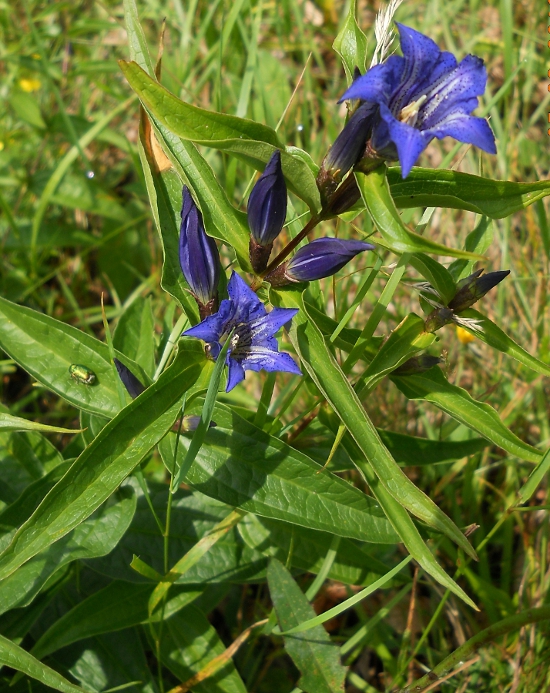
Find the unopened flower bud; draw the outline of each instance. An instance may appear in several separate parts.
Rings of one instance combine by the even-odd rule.
[[[205,233],[201,214],[190,194],[188,188],[184,185],[183,192],[183,202],[181,214],[181,221],[179,251],[180,263],[183,274],[198,305],[201,318],[206,317],[217,309],[217,290],[219,275],[219,256],[215,241]]]
[[[247,213],[248,217],[248,222],[251,232],[250,251],[251,263],[255,272],[260,272],[264,270],[268,262],[273,243],[280,233],[285,221],[287,209],[287,189],[281,166],[281,154],[279,150],[275,150],[262,174],[254,186],[249,197]]]
[[[298,250],[288,263],[279,267],[266,277],[266,281],[271,282],[273,286],[281,286],[290,283],[312,281],[333,275],[343,267],[358,254],[364,251],[374,249],[374,245],[362,241],[346,240],[335,238],[323,238],[314,240]]]
[[[363,103],[353,113],[323,160],[317,179],[317,184],[324,200],[329,200],[344,176],[363,156],[366,144],[371,134],[373,121],[377,112],[377,107],[369,103]]]
[[[457,286],[457,292],[452,300],[447,306],[458,313],[470,307],[480,299],[490,290],[502,281],[510,272],[509,270],[492,272],[482,275],[483,270],[478,270],[468,277],[462,280]]]
[[[409,376],[423,373],[433,367],[443,362],[439,357],[427,355],[421,355],[409,359],[391,373],[391,375],[400,376]]]
[[[199,424],[201,420],[201,417],[197,415],[184,415],[182,420],[177,420],[173,426],[171,431],[183,433],[193,432],[197,429]],[[208,428],[213,428],[217,426],[216,422],[211,421]]]
[[[452,322],[454,317],[454,312],[452,309],[445,307],[437,308],[429,314],[425,322],[425,331],[431,333]]]
[[[141,382],[121,361],[114,357],[114,362],[120,379],[131,397],[134,399],[140,395],[145,389],[144,385]]]

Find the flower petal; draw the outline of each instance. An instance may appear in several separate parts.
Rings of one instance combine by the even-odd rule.
[[[420,155],[434,135],[427,136],[422,132],[407,124],[399,121],[395,119],[387,107],[381,106],[381,114],[388,127],[391,138],[396,146],[402,170],[402,177],[405,178],[408,174]]]
[[[425,132],[440,139],[448,135],[461,142],[471,144],[491,154],[496,154],[496,147],[494,135],[487,121],[483,118],[468,115],[458,114],[452,114],[436,126]]]
[[[487,73],[482,59],[472,55],[467,55],[458,66],[442,79],[427,92],[427,98],[426,102],[419,112],[417,127],[424,129],[430,128],[447,115],[458,111],[469,114],[477,105],[477,97],[484,93],[487,80]]]
[[[269,372],[278,371],[289,372],[298,375],[302,374],[298,366],[289,354],[282,352],[274,352],[269,349],[253,346],[246,358],[242,362],[243,368],[254,371],[265,370]]]
[[[233,308],[230,301],[226,299],[222,301],[218,312],[213,315],[206,318],[200,323],[183,332],[181,336],[188,336],[197,338],[207,342],[218,342],[224,331],[226,322],[230,319]]]
[[[253,320],[250,325],[252,332],[253,345],[257,344],[262,341],[272,337],[280,328],[291,320],[297,313],[299,309],[294,309],[274,308],[270,313],[260,318]]]
[[[228,364],[228,380],[226,388],[226,392],[230,392],[233,388],[245,378],[245,374],[243,366],[238,362],[234,359],[230,358]]]
[[[400,79],[400,75],[404,67],[404,63],[403,58],[396,56],[391,56],[386,62],[375,66],[370,69],[363,75],[357,78],[343,95],[339,101],[340,104],[343,100],[355,99],[375,103],[388,103],[392,90],[393,85]]]
[[[250,319],[260,317],[266,314],[265,308],[257,296],[237,273],[233,271],[227,287],[229,296],[236,308],[234,318],[236,322],[247,321]]]

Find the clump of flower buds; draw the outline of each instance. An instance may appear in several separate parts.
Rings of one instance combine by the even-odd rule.
[[[425,355],[412,357],[405,362],[400,366],[391,372],[391,375],[400,376],[400,377],[421,374],[444,361],[440,358],[435,356]]]
[[[489,291],[501,282],[510,272],[509,270],[493,272],[483,275],[484,270],[480,269],[462,280],[458,283],[455,295],[446,307],[433,301],[429,301],[436,307],[428,316],[425,322],[425,328],[427,332],[434,332],[447,324],[454,323],[473,329],[477,328],[477,321],[458,315],[463,311],[469,308],[485,295]]]
[[[362,241],[346,240],[335,238],[321,238],[312,241],[297,251],[290,261],[278,267],[266,277],[266,281],[270,282],[272,286],[279,287],[292,283],[312,281],[333,275],[337,272],[359,253],[374,249],[374,245]]]
[[[201,320],[216,311],[218,302],[219,258],[215,240],[206,234],[201,213],[192,198],[188,188],[184,185],[179,246],[179,256],[182,272],[198,305]]]
[[[256,273],[260,273],[266,268],[274,242],[282,230],[285,221],[287,209],[287,189],[281,166],[281,152],[277,149],[271,157],[263,173],[254,186],[249,197],[247,213],[251,236],[249,249],[252,267]]]

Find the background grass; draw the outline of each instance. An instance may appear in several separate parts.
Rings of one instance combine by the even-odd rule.
[[[112,327],[123,313],[150,296],[159,348],[178,316],[159,287],[162,254],[150,214],[137,152],[138,106],[115,61],[128,57],[121,5],[111,2],[1,2],[0,7],[1,96],[5,106],[0,115],[0,294],[102,337],[100,298],[103,292]],[[342,65],[331,47],[348,9],[340,2],[221,0],[140,0],[139,9],[154,54],[164,20],[163,83],[177,95],[197,105],[256,119],[278,128],[284,142],[305,148],[318,163],[340,130],[345,112],[335,103],[346,86]],[[480,629],[517,610],[549,603],[548,511],[516,512],[503,521],[480,553],[479,565],[470,565],[462,581],[482,609],[478,615],[453,598],[442,602],[440,589],[421,573],[413,591],[402,595],[391,589],[380,592],[328,627],[344,643],[363,625],[368,634],[345,654],[353,669],[348,690],[375,691],[402,684],[437,662]],[[396,19],[421,30],[460,58],[470,51],[486,59],[489,81],[485,102],[502,90],[489,115],[497,138],[498,155],[491,158],[463,145],[451,163],[454,169],[519,182],[548,178],[547,7],[541,0],[435,1],[404,3]],[[550,364],[549,276],[550,242],[546,203],[539,202],[522,213],[492,223],[493,239],[486,269],[511,269],[510,278],[483,303],[483,310],[521,344]],[[464,344],[449,326],[441,334],[449,380],[496,407],[507,426],[528,443],[549,446],[549,382],[477,341]],[[484,538],[500,520],[531,468],[488,446],[484,452],[459,461],[408,470],[416,483],[459,523],[466,516]],[[547,623],[526,628],[480,651],[464,671],[439,688],[443,691],[550,691],[550,641]],[[375,423],[391,430],[461,440],[467,431],[430,405],[409,402],[385,380],[371,394],[367,407]],[[75,411],[39,386],[5,357],[0,363],[3,401],[13,414],[60,425],[71,425]],[[277,641],[253,635],[235,658],[249,692],[291,691],[297,674]],[[270,608],[266,587],[236,586],[210,617],[227,643]],[[235,205],[242,205],[254,173],[244,164],[212,150],[202,150]],[[327,446],[303,414],[316,400],[303,386],[281,419],[296,447]],[[437,209],[426,233],[435,240],[459,247],[477,222],[473,213]],[[418,297],[408,280],[399,287],[376,333],[384,335],[418,305]],[[366,258],[324,288],[334,291],[333,315],[342,317],[354,294],[359,270],[373,261]],[[382,271],[351,323],[362,327],[384,286],[394,256],[388,255]],[[232,399],[255,409],[264,378],[252,379]],[[348,596],[342,584],[327,584],[315,606],[324,610]],[[374,48],[372,26],[377,6],[359,2],[358,23],[370,35],[369,58]],[[422,164],[438,166],[452,144],[435,142],[423,156]],[[456,560],[455,548],[442,541],[439,558],[451,573]],[[51,438],[72,457],[83,447],[82,439]],[[275,390],[273,412],[290,392],[281,377]],[[545,482],[532,500],[535,505],[549,505]],[[421,209],[405,211],[405,221],[418,221]],[[85,138],[91,125],[100,124],[96,136]],[[306,211],[294,197],[296,217]],[[287,232],[295,234],[301,225],[294,221]],[[367,222],[362,216],[355,223],[365,231]],[[324,230],[335,232],[331,221]]]

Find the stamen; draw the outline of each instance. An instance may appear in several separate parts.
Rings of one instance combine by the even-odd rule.
[[[427,99],[427,95],[423,95],[416,101],[411,103],[407,106],[402,109],[398,117],[399,120],[413,127],[416,123],[418,118],[418,114],[421,107]]]

